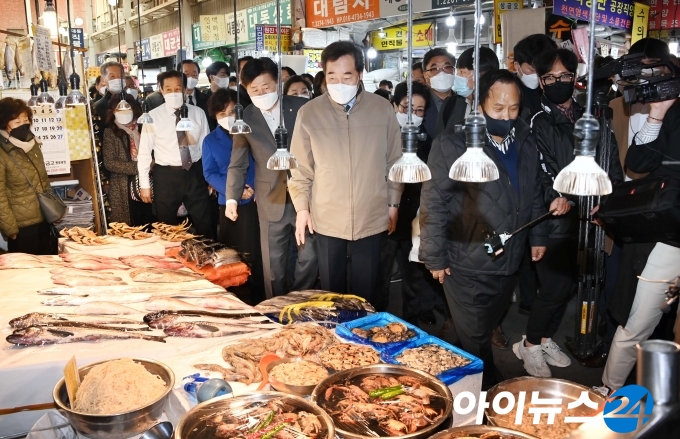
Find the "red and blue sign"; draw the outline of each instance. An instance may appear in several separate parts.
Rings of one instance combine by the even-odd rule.
[[[607,26],[623,29],[630,29],[632,25],[634,9],[633,0],[597,0],[597,4],[596,23]],[[553,13],[559,15],[585,21],[590,21],[590,12],[591,0],[554,0]]]

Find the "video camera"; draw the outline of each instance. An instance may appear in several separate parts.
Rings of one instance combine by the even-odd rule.
[[[626,55],[594,70],[594,80],[609,78],[618,74],[622,78],[616,82],[622,89],[622,93],[626,103],[631,104],[638,102],[646,103],[663,101],[678,98],[680,94],[680,75],[676,76],[673,63],[660,61],[652,63],[643,63],[642,61],[645,57],[644,53]],[[652,70],[652,75],[644,75],[642,70]]]

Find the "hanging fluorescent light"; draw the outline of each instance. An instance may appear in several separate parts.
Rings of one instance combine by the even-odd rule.
[[[55,39],[58,35],[57,15],[54,6],[53,0],[45,0],[46,5],[41,17],[43,26],[50,28],[50,36]]]
[[[603,169],[596,163],[595,159],[599,137],[599,123],[591,114],[593,94],[593,89],[590,85],[594,84],[594,68],[588,68],[588,76],[587,101],[584,114],[575,124],[573,131],[575,142],[574,152],[575,158],[571,163],[561,170],[554,180],[553,189],[560,193],[581,196],[595,196],[606,195],[612,192],[611,182]],[[588,61],[591,65],[595,55],[595,20],[591,20],[596,14],[596,2],[592,2],[590,10],[591,19],[590,26],[589,52]]]
[[[376,57],[377,57],[377,52],[375,48],[371,47],[370,47],[367,52],[367,54],[368,58],[372,59]]]
[[[28,107],[38,107],[39,105],[37,104],[38,96],[38,87],[36,84],[32,83],[31,82],[30,89],[31,96],[27,102]]]
[[[75,20],[75,25],[78,26],[82,26],[84,22],[82,18],[78,17],[76,17]]]
[[[117,0],[108,0],[108,4],[113,7],[117,6]]]
[[[448,52],[455,55],[457,47],[457,40],[455,37],[455,31],[453,28],[449,29],[449,34],[445,44]]]
[[[138,118],[137,123],[140,124],[153,124],[154,122],[153,118],[149,115],[148,110],[148,103],[146,103],[146,99],[143,105],[143,107],[144,113]]]
[[[290,152],[288,148],[288,132],[284,125],[283,104],[283,87],[277,86],[280,123],[279,127],[275,130],[274,136],[277,149],[274,155],[270,157],[267,163],[267,168],[271,170],[287,170],[297,168],[297,162],[295,158]],[[282,64],[281,60],[282,56],[281,17],[281,0],[276,0],[277,36],[277,46],[278,77],[282,78]]]
[[[431,179],[431,172],[428,167],[417,155],[417,148],[420,135],[419,134],[420,129],[412,122],[412,99],[413,95],[412,86],[412,71],[409,67],[407,71],[407,98],[408,102],[407,106],[408,122],[401,128],[402,148],[402,156],[394,164],[391,168],[388,174],[388,180],[401,183],[417,183],[427,181]],[[407,62],[408,66],[413,65],[412,58],[412,39],[408,37],[407,46]],[[411,35],[413,27],[413,9],[409,3],[408,12],[408,35]]]
[[[479,104],[479,54],[481,26],[484,21],[475,19],[475,24],[479,20],[480,25],[475,26],[474,57],[474,101],[471,114],[466,118],[464,128],[466,139],[466,152],[454,162],[449,173],[450,178],[457,181],[472,182],[487,182],[496,180],[500,177],[497,166],[483,151],[486,134],[486,125],[485,118],[478,112]],[[484,18],[481,14],[481,0],[475,0],[475,18],[479,17]]]
[[[61,81],[58,85],[60,96],[56,102],[54,106],[55,110],[60,110],[65,109],[66,105],[67,94],[68,90],[67,86],[68,85]]]
[[[53,105],[55,102],[54,98],[48,93],[48,82],[43,78],[40,82],[40,86],[42,93],[38,96],[37,103],[38,106],[43,105]]]
[[[188,106],[184,103],[180,108],[180,120],[177,124],[176,131],[190,131],[195,128],[195,124],[188,117]]]
[[[211,58],[209,57],[205,57],[201,62],[202,67],[206,68],[210,66],[212,63],[213,62]]]
[[[386,37],[386,33],[384,31],[382,27],[381,27],[378,33],[378,37],[381,38],[381,39]]]
[[[453,7],[452,9],[451,7],[449,16],[446,18],[446,22],[445,22],[448,27],[452,27],[455,26],[456,20],[454,16],[453,15]]]
[[[237,0],[233,0],[233,13],[234,45],[234,50],[236,61],[236,70],[237,102],[234,109],[235,117],[235,121],[230,130],[231,135],[244,134],[250,134],[252,131],[250,126],[243,121],[243,107],[240,103],[240,94],[239,90],[240,84],[240,71],[238,49],[238,32],[239,34],[237,18]]]
[[[671,54],[676,55],[677,55],[678,47],[678,41],[677,39],[675,30],[672,30],[670,34],[670,40],[668,44],[669,50]]]
[[[71,87],[71,91],[65,101],[65,106],[74,106],[87,105],[88,102],[87,97],[80,92],[80,78],[78,74],[74,72],[74,73],[70,75],[69,80]],[[71,8],[71,2],[67,2],[68,33],[70,36],[71,32],[71,14],[70,16]],[[73,56],[74,49],[71,38],[69,38],[69,51],[71,59],[71,63],[75,70],[74,54]]]

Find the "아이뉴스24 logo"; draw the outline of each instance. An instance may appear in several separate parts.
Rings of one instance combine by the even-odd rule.
[[[604,407],[603,415],[606,425],[613,431],[617,433],[629,433],[634,431],[648,422],[650,418],[654,405],[653,397],[647,388],[637,385],[628,385],[614,392],[608,399]]]

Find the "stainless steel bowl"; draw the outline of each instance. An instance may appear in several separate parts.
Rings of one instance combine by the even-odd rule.
[[[430,437],[429,439],[448,439],[472,437],[477,438],[485,434],[496,432],[504,439],[539,439],[533,436],[522,432],[501,427],[485,425],[471,425],[467,426],[454,427],[440,432]]]
[[[443,415],[436,421],[432,424],[414,433],[399,436],[400,439],[417,439],[426,438],[432,435],[442,423],[448,419],[452,412],[453,398],[450,389],[440,380],[432,375],[407,366],[384,364],[378,364],[338,372],[330,376],[316,386],[311,396],[311,400],[322,408],[325,401],[325,392],[331,386],[359,376],[378,374],[390,374],[414,377],[423,381],[426,385],[442,395],[445,401],[445,407]],[[375,439],[375,436],[360,435],[341,428],[336,425],[335,429],[340,437],[347,439]]]
[[[555,434],[560,424],[565,425],[560,420],[567,416],[578,417],[591,416],[598,412],[598,409],[592,409],[584,405],[571,409],[567,409],[567,404],[575,401],[580,397],[582,392],[587,392],[589,398],[601,408],[605,401],[604,397],[590,388],[570,381],[552,378],[518,377],[500,383],[491,388],[487,394],[486,401],[492,403],[497,394],[503,391],[513,393],[517,402],[517,395],[522,391],[526,392],[521,426],[514,424],[516,409],[505,415],[496,414],[491,403],[485,410],[489,424],[502,427],[511,427],[529,434],[536,434],[533,422],[533,414],[528,414],[528,408],[532,406],[531,401],[532,392],[539,391],[539,398],[559,398],[562,402],[562,410],[560,414],[555,416],[555,424],[549,427]],[[541,424],[547,425],[547,415],[541,415]],[[581,424],[576,423],[572,424],[566,424],[576,429]],[[556,438],[568,436],[570,432],[562,436],[553,436]],[[502,404],[503,408],[507,401]]]
[[[184,415],[175,429],[174,439],[194,439],[201,436],[207,420],[218,413],[227,414],[231,411],[237,410],[254,403],[261,402],[265,403],[272,400],[279,400],[298,407],[302,410],[316,415],[327,432],[326,437],[321,439],[335,439],[335,429],[332,420],[321,408],[301,397],[274,392],[259,392],[239,396],[225,395],[206,401],[193,408]]]
[[[62,411],[73,427],[81,434],[93,439],[125,439],[145,431],[155,424],[162,415],[170,392],[174,385],[174,374],[171,369],[162,363],[148,359],[133,358],[134,361],[144,366],[150,373],[160,376],[166,384],[165,390],[159,398],[145,406],[129,412],[116,414],[99,415],[87,414],[71,410],[69,399],[63,377],[56,385],[53,392],[53,398],[58,409]],[[78,369],[81,380],[85,377],[94,366],[112,360],[107,360],[88,365]]]
[[[324,366],[318,363],[300,358],[281,358],[283,359],[273,361],[267,365],[266,369],[268,374],[268,380],[272,387],[277,391],[300,396],[309,396],[312,392],[318,383],[307,385],[295,385],[283,383],[275,379],[271,375],[271,370],[278,365],[288,363],[297,363],[304,361],[316,364],[320,367],[328,371]]]

